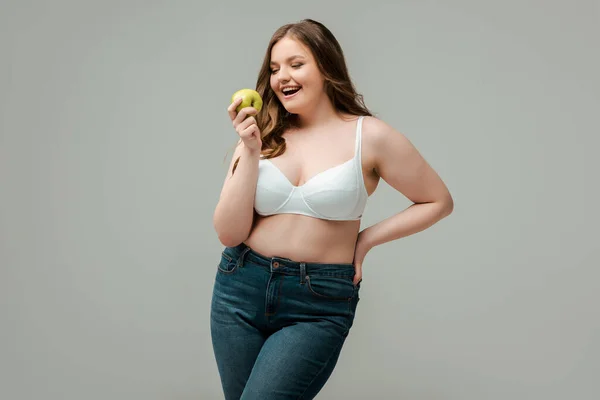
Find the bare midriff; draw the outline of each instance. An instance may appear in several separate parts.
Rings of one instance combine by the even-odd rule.
[[[259,253],[268,257],[282,257],[301,262],[332,263],[352,263],[354,258],[354,251],[360,227],[360,221],[337,221],[325,220],[297,214],[279,214],[265,217],[256,214],[256,220],[250,235],[244,243]]]

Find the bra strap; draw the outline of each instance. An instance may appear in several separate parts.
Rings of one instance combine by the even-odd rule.
[[[357,122],[356,134],[355,147],[355,157],[360,163],[362,158],[361,156],[362,130],[362,124],[364,117],[365,116],[360,116]]]

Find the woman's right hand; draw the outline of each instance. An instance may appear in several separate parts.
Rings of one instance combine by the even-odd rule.
[[[231,103],[227,110],[236,131],[247,148],[251,150],[260,152],[262,147],[261,133],[254,117],[257,113],[256,109],[252,107],[246,107],[241,109],[239,113],[235,112],[238,105],[242,102],[242,98],[238,97],[233,103]]]

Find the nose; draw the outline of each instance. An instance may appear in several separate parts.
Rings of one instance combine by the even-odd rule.
[[[290,78],[289,74],[286,69],[282,67],[278,72],[277,77],[278,77],[278,81],[281,83],[289,81]]]

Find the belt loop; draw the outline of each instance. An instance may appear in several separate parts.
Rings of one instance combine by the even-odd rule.
[[[300,284],[302,284],[303,285],[305,281],[306,271],[306,264],[303,262],[301,262],[300,265]]]
[[[238,267],[243,267],[244,263],[244,259],[245,255],[252,249],[249,247],[247,247],[242,250],[241,254],[238,259],[237,264]]]

